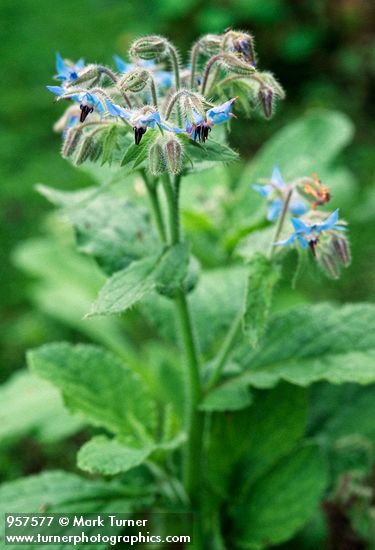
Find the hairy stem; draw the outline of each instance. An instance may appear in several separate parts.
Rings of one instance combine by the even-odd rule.
[[[191,51],[191,62],[190,83],[190,88],[194,90],[195,84],[195,77],[197,66],[200,50],[201,45],[200,41],[197,41],[194,45]]]
[[[175,86],[176,90],[179,90],[180,86],[180,71],[178,57],[177,51],[175,47],[170,44],[169,45],[169,52],[175,77]]]
[[[162,243],[166,243],[166,232],[164,222],[157,191],[157,185],[151,183],[147,174],[145,170],[141,170],[140,172],[144,181],[148,194],[150,200],[151,206],[160,239]]]
[[[123,91],[118,88],[118,79],[114,72],[107,67],[103,66],[99,66],[99,69],[102,74],[106,74],[114,83],[116,87],[116,88],[121,94],[124,100],[128,107],[129,108],[133,107],[132,106],[130,100],[127,94]]]
[[[224,54],[220,53],[212,57],[207,63],[205,67],[202,84],[201,91],[202,95],[204,95],[205,94],[211,69],[220,59],[222,59]]]
[[[200,355],[195,337],[192,319],[188,301],[184,288],[179,288],[174,299],[180,330],[181,338],[185,355],[186,368],[186,402],[185,423],[188,436],[184,459],[184,481],[185,489],[190,499],[192,507],[198,512],[197,522],[200,526],[199,510],[200,506],[201,480],[201,463],[203,428],[203,416],[198,409],[202,394],[200,372]],[[169,177],[164,177],[163,183],[168,205],[170,232],[170,244],[176,244],[180,242],[179,188],[180,178],[175,178],[174,187]],[[197,550],[202,546],[196,540]],[[202,531],[198,526],[198,532]]]

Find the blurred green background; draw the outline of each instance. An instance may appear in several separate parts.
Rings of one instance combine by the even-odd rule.
[[[59,156],[60,136],[52,133],[52,125],[64,107],[55,105],[45,86],[53,81],[55,52],[59,51],[64,57],[111,64],[113,52],[125,56],[128,45],[134,38],[147,33],[165,34],[184,52],[201,33],[221,32],[228,26],[250,30],[255,36],[261,67],[273,71],[287,91],[287,97],[270,123],[255,117],[252,122],[238,120],[233,129],[232,142],[248,160],[276,132],[289,123],[316,108],[334,109],[344,113],[355,123],[354,139],[341,155],[339,162],[350,169],[359,185],[356,201],[345,207],[344,215],[351,223],[354,263],[339,283],[319,282],[316,290],[313,275],[304,282],[304,290],[309,296],[342,301],[373,300],[375,296],[375,244],[374,144],[375,42],[375,4],[369,0],[115,0],[66,0],[60,3],[43,0],[0,0],[2,86],[0,147],[1,251],[0,381],[6,380],[11,373],[24,365],[24,350],[49,340],[75,339],[74,331],[33,307],[29,299],[29,278],[11,263],[12,252],[20,241],[41,234],[48,205],[35,191],[35,183],[42,182],[61,189],[75,189],[91,183],[90,178],[74,168]],[[38,455],[34,458],[28,441],[28,455],[21,468],[25,473],[37,470]],[[50,449],[53,465],[59,465],[58,452]],[[16,448],[12,456],[22,456],[22,449]]]

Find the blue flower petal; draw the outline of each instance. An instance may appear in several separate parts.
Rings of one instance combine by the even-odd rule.
[[[302,220],[293,217],[291,220],[290,220],[293,226],[296,233],[301,233],[308,234],[312,231],[311,230],[310,226],[306,225]]]
[[[126,63],[120,56],[116,55],[113,56],[113,57],[118,70],[120,71],[118,72],[124,73],[132,69],[133,68],[133,64]]]
[[[278,218],[280,214],[282,209],[283,201],[280,199],[275,199],[270,202],[270,203],[268,207],[267,216],[268,221],[274,221]]]
[[[286,185],[282,177],[279,167],[275,166],[273,169],[271,177],[271,180],[274,185],[280,189],[284,189],[286,186]]]
[[[63,59],[59,53],[57,51],[56,56],[56,70],[59,75],[64,75],[66,72],[67,68],[65,63]]]
[[[323,223],[319,224],[317,224],[317,230],[319,231],[333,229],[339,218],[339,209],[336,209]]]
[[[57,96],[60,96],[65,93],[65,89],[63,87],[57,86],[46,86],[49,91],[50,91]]]

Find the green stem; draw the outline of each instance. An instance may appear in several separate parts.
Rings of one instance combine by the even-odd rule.
[[[207,63],[205,67],[202,84],[201,90],[201,94],[204,95],[206,90],[211,69],[220,59],[222,59],[224,54],[218,54],[214,56],[207,62]]]
[[[282,211],[277,224],[273,239],[270,245],[269,254],[269,258],[272,259],[275,249],[274,243],[278,241],[279,238],[282,231],[288,210],[293,190],[294,189],[289,189],[288,193],[284,202]]]
[[[182,342],[185,354],[186,368],[186,401],[185,422],[188,439],[185,450],[184,461],[184,484],[186,492],[189,496],[192,508],[197,512],[197,519],[198,533],[195,538],[195,546],[197,550],[202,547],[201,540],[200,496],[201,492],[201,464],[203,429],[203,414],[198,410],[202,394],[200,371],[200,359],[198,347],[195,337],[189,305],[184,288],[178,289],[174,298]],[[163,180],[168,206],[170,233],[170,244],[174,245],[180,242],[179,188],[180,184],[180,178],[176,178],[173,185],[168,175]]]
[[[152,211],[154,216],[160,239],[164,244],[166,241],[166,232],[162,213],[158,196],[156,183],[152,184],[149,179],[145,170],[141,170],[140,172],[144,181],[147,190],[151,205]]]
[[[175,47],[170,44],[169,47],[169,51],[173,69],[174,70],[175,80],[175,87],[177,91],[180,87],[180,73],[178,57]]]
[[[232,323],[220,349],[214,361],[213,360],[212,374],[208,382],[206,390],[209,390],[216,385],[219,380],[228,358],[232,350],[235,343],[236,343],[241,326],[243,317],[243,312],[241,309],[240,312],[235,318]]]
[[[190,88],[194,90],[195,84],[195,77],[197,66],[199,56],[199,52],[201,45],[200,41],[197,41],[194,45],[191,51],[191,62],[190,83]]]

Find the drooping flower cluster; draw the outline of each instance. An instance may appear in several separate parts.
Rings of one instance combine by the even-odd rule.
[[[176,48],[165,38],[158,36],[149,36],[137,40],[130,46],[128,62],[116,55],[114,59],[117,71],[103,65],[87,64],[81,59],[76,63],[64,59],[57,53],[56,67],[58,86],[46,86],[58,99],[75,102],[78,107],[68,109],[69,117],[66,113],[54,127],[63,131],[65,142],[62,153],[70,157],[79,165],[82,161],[82,150],[89,150],[84,144],[84,140],[89,140],[92,154],[85,154],[85,160],[100,157],[99,149],[103,150],[108,135],[115,136],[110,128],[116,127],[118,142],[113,144],[113,149],[120,149],[125,142],[120,137],[133,130],[135,144],[139,145],[147,131],[153,132],[147,144],[149,150],[154,140],[179,144],[172,148],[180,153],[181,159],[173,164],[181,170],[187,164],[184,153],[184,138],[204,144],[215,126],[230,122],[234,116],[232,109],[236,106],[254,106],[268,118],[272,114],[276,100],[284,96],[283,90],[271,74],[257,70],[253,38],[247,33],[230,30],[221,35],[206,35],[193,45],[190,62],[186,68],[182,68]]]
[[[270,180],[261,185],[257,184],[251,186],[267,200],[267,219],[272,222],[279,220],[277,235],[279,238],[288,212],[294,216],[290,220],[293,230],[292,234],[286,238],[272,243],[276,246],[286,246],[298,244],[304,250],[310,248],[314,257],[326,273],[333,278],[338,278],[342,266],[347,267],[350,263],[350,252],[347,237],[345,233],[347,227],[345,222],[339,220],[339,210],[337,209],[331,214],[318,211],[317,208],[329,202],[331,195],[328,187],[321,182],[315,173],[310,177],[299,178],[289,183],[285,182],[278,167],[274,167]]]

